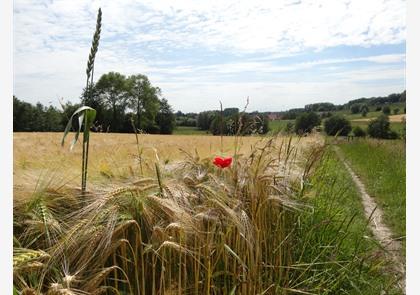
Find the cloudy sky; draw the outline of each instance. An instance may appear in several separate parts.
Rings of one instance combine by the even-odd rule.
[[[95,65],[95,77],[112,70],[128,75],[138,73],[146,74],[154,85],[159,87],[174,109],[186,112],[218,108],[219,99],[227,106],[243,107],[248,96],[250,100],[249,110],[270,111],[282,110],[320,101],[343,103],[354,98],[384,95],[405,90],[406,2],[402,0],[302,0],[249,1],[214,0],[210,1],[184,0],[101,1],[97,0],[14,0],[14,94],[22,100],[57,105],[60,97],[77,103],[85,81],[85,68],[96,21],[97,8],[102,7],[103,21],[100,44]]]

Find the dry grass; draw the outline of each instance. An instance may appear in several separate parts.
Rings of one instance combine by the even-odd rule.
[[[401,114],[397,115],[390,115],[389,117],[389,121],[392,122],[399,122],[397,123],[405,122],[406,118],[406,114]],[[374,119],[375,118],[361,118],[359,119],[354,119],[351,121],[358,122],[368,122]]]
[[[295,287],[289,277],[294,239],[292,232],[296,219],[295,211],[303,209],[295,199],[303,188],[314,164],[322,153],[322,140],[315,136],[303,139],[298,143],[298,139],[249,137],[238,140],[243,142],[231,168],[222,170],[212,165],[212,155],[218,154],[220,147],[218,137],[162,136],[143,135],[141,141],[144,148],[144,162],[150,164],[145,175],[139,176],[138,164],[132,156],[136,154],[135,136],[131,135],[109,134],[94,134],[91,139],[90,179],[87,194],[83,196],[71,182],[63,185],[63,175],[77,176],[80,165],[80,150],[76,149],[72,154],[58,146],[60,134],[15,134],[14,262],[17,266],[14,272],[14,285],[19,290],[28,290],[51,294],[190,294],[284,294]],[[224,138],[226,154],[234,155],[235,138]],[[30,187],[30,177],[46,170],[37,187]],[[56,168],[57,174],[51,174],[51,167]],[[104,169],[104,162],[110,166]]]
[[[76,144],[73,151],[69,151],[68,145],[64,147],[60,147],[61,133],[14,133],[14,172],[15,198],[31,193],[37,184],[39,179],[44,183],[40,185],[58,187],[67,183],[74,186],[79,185],[82,147],[80,143]],[[118,134],[92,133],[91,138],[88,177],[88,185],[97,184],[113,184],[117,186],[139,175],[140,170],[135,136],[131,134]],[[220,154],[220,137],[211,136],[155,135],[140,135],[139,138],[143,152],[144,176],[151,176],[155,174],[154,163],[158,154],[160,164],[169,168],[177,166],[179,162],[185,159],[185,152],[195,154],[196,152],[203,158],[210,157]],[[260,142],[261,137],[244,137],[239,139],[239,143],[242,147],[240,153],[248,154],[253,146]],[[321,144],[324,140],[319,136],[311,136],[300,139],[300,147],[309,147],[315,144]],[[224,156],[234,154],[235,137],[225,137],[223,141],[224,147]],[[291,145],[296,145],[299,139],[294,138]],[[276,140],[278,145],[283,139],[279,138]]]
[[[141,171],[135,136],[131,134],[92,134],[87,193],[82,194],[80,187],[81,147],[77,146],[73,152],[59,146],[61,134],[47,133],[16,133],[14,139],[14,285],[19,294],[152,294],[375,294],[391,288],[396,279],[383,275],[382,259],[370,255],[377,249],[364,239],[363,219],[353,226],[354,216],[346,213],[350,207],[340,201],[334,205],[332,199],[348,195],[341,174],[325,160],[324,140],[316,135],[301,138],[261,137],[224,137],[224,156],[234,156],[231,168],[221,169],[212,164],[213,156],[220,155],[220,138],[209,136],[174,136],[140,135],[143,175]]]

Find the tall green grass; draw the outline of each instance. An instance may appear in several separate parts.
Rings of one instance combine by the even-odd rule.
[[[295,288],[305,286],[308,293],[319,294],[402,294],[401,290],[397,288],[397,283],[400,278],[392,274],[390,263],[386,261],[384,254],[370,233],[357,190],[343,165],[331,151],[327,150],[318,168],[307,184],[307,190],[302,196],[302,201],[313,207],[313,214],[301,214],[296,235],[300,239],[294,248],[294,257],[296,269],[294,272]]]
[[[394,233],[396,238],[400,238],[405,242],[405,235],[406,213],[405,209],[406,203],[406,193],[405,189],[406,179],[406,163],[405,142],[400,140],[383,140],[361,139],[339,144],[346,157],[355,171],[361,178],[366,187],[368,192],[375,200],[383,210],[385,215],[385,222],[390,226]]]

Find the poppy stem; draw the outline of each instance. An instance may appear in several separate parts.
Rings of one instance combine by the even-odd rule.
[[[220,130],[221,146],[221,153],[223,156],[223,108],[222,103],[223,102],[219,101],[220,105]]]

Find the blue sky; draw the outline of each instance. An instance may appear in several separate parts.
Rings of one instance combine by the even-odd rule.
[[[278,111],[322,101],[342,103],[354,98],[384,95],[405,90],[406,2],[399,0],[335,0],[235,1],[225,0],[201,1],[193,0],[171,1],[152,0],[136,1],[100,1],[76,0],[70,1],[14,0],[14,95],[26,101],[57,105],[60,98],[77,103],[85,80],[85,67],[95,26],[97,9],[101,6],[103,13],[103,24],[99,49],[95,65],[95,77],[112,70],[128,75],[139,73],[146,74],[154,85],[159,87],[174,109],[186,112],[218,108],[219,99],[227,107],[243,107],[248,96],[250,100],[249,110]]]

